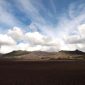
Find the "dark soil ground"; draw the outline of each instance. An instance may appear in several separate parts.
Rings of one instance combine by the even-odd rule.
[[[85,85],[85,61],[66,61],[62,60],[64,61],[0,61],[0,85]]]

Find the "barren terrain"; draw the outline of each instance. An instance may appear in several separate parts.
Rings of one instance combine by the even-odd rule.
[[[85,85],[85,61],[72,61],[68,60],[68,61],[61,60],[59,61],[0,61],[0,85]]]

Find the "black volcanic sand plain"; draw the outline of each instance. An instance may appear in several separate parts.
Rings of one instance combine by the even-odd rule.
[[[0,85],[85,85],[85,61],[77,60],[64,60],[48,61],[7,61],[3,60],[5,61],[0,61]]]

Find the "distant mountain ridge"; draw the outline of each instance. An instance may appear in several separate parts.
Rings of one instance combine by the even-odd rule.
[[[20,51],[15,51],[5,54],[1,54],[1,57],[0,58],[3,59],[15,59],[28,60],[50,60],[63,59],[85,59],[85,53],[81,51],[77,50],[73,51],[68,51],[62,50],[58,52],[52,52],[38,51],[31,51],[33,52],[29,51],[24,51],[18,50]]]
[[[67,51],[61,50],[63,51],[58,51],[62,53],[73,54],[81,55],[85,54],[85,53],[79,50],[71,51]]]

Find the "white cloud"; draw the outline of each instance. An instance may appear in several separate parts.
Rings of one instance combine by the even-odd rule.
[[[44,42],[43,38],[45,37],[38,32],[29,32],[27,33],[26,33],[25,37],[27,37],[25,38],[33,44],[43,44]]]
[[[78,49],[84,51],[85,51],[84,47],[85,49],[85,24],[82,24],[77,27],[78,31],[77,30],[78,33],[73,35],[69,34],[68,35],[64,35],[64,42],[67,50],[68,49],[69,50],[73,48],[74,49]],[[64,46],[64,48],[65,48],[65,47]]]
[[[30,47],[29,43],[20,43],[16,45],[16,50],[26,50]]]
[[[16,44],[16,41],[11,38],[13,37],[6,35],[8,34],[0,34],[0,53],[7,53],[12,51],[16,49],[14,48]]]
[[[41,50],[42,46],[40,45],[36,45],[34,46],[28,46],[30,47],[26,50],[31,51],[37,51]]]
[[[26,33],[25,37],[31,44],[36,45],[40,45],[53,46],[57,46],[59,42],[57,41],[59,40],[53,39],[50,37],[42,34],[38,32],[29,32],[27,33]]]
[[[8,53],[14,51],[16,49],[15,46],[2,45],[0,49],[0,53]]]
[[[65,35],[64,38],[65,42],[67,42],[69,44],[78,44],[83,43],[81,44],[85,43],[85,24],[81,24],[83,25],[79,25],[77,29],[78,29],[78,34],[70,35]]]
[[[72,51],[77,49],[77,45],[75,44],[66,44],[66,43],[62,45],[60,49],[61,50],[63,50]]]
[[[34,51],[52,51],[50,52],[55,51],[59,51],[58,46],[57,47],[55,46],[48,46],[44,45],[46,46],[40,45],[33,45],[33,46],[27,43],[21,43],[16,46],[17,49],[15,50],[21,50]]]
[[[1,47],[3,45],[15,45],[16,43],[11,37],[5,34],[0,34],[0,43]]]
[[[18,40],[23,40],[24,36],[24,34],[22,30],[20,29],[22,28],[14,27],[12,28],[14,29],[9,29],[7,34],[13,38],[14,39],[20,41]]]
[[[84,38],[85,38],[85,24],[83,24],[79,26],[78,29],[81,37]]]
[[[67,44],[74,44],[75,43],[76,44],[81,42],[80,39],[81,39],[79,35],[71,35],[69,36],[65,36],[64,39]]]

